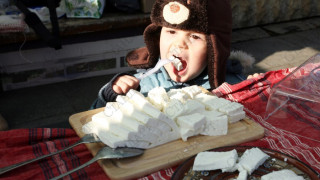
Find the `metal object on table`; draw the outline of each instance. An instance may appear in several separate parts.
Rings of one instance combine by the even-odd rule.
[[[97,161],[98,160],[104,159],[123,158],[132,157],[137,156],[143,154],[144,150],[143,149],[131,148],[118,148],[114,149],[107,146],[101,148],[93,158],[87,162],[80,166],[61,175],[51,179],[52,180],[57,180],[61,178],[79,170]]]
[[[2,168],[0,168],[0,175],[7,172],[17,168],[33,162],[49,157],[62,152],[70,149],[78,145],[85,143],[97,143],[102,141],[94,134],[87,134],[84,136],[78,141],[70,146],[67,147],[63,149],[57,151],[50,154],[45,155],[29,160],[22,162],[9,166]]]

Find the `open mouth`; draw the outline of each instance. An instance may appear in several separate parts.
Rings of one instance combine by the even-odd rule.
[[[182,69],[181,67],[180,70],[177,70],[174,66],[174,73],[177,74],[182,74],[186,68],[187,66],[187,62],[180,57],[178,57],[174,56],[179,59],[182,65]]]

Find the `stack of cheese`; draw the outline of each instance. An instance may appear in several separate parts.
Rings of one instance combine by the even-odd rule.
[[[102,142],[113,148],[120,147],[133,147],[146,149],[153,147],[181,138],[186,141],[188,137],[198,135],[205,135],[214,136],[227,134],[228,127],[228,123],[233,123],[245,118],[245,113],[241,104],[229,101],[225,99],[203,93],[201,89],[197,86],[192,86],[179,89],[173,89],[167,92],[161,87],[154,88],[148,93],[148,97],[144,97],[140,92],[132,89],[124,96],[118,95],[115,102],[106,103],[105,110],[92,116],[92,121],[84,125],[82,129],[84,133],[96,133]]]
[[[223,172],[234,172],[238,170],[239,172],[238,176],[236,180],[247,180],[249,175],[250,175],[264,163],[270,156],[265,153],[258,148],[254,147],[256,148],[247,149],[240,158],[238,154],[235,149],[229,151],[221,152],[199,152],[195,158],[193,169],[195,171],[202,171],[219,170],[219,169]],[[284,169],[283,170],[277,171],[272,172],[261,177],[262,180],[277,180],[275,179],[284,180],[303,180],[303,177],[297,175],[292,171]]]

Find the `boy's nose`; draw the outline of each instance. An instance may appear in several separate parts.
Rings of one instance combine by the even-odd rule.
[[[186,49],[188,47],[188,43],[186,38],[182,37],[178,37],[180,38],[177,38],[174,44],[175,46],[181,49]]]

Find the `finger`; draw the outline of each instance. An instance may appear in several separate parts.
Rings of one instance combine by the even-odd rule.
[[[126,78],[126,83],[133,89],[137,89],[139,85],[140,81],[136,78],[132,76],[129,76],[127,80]],[[122,81],[124,80],[123,78]]]
[[[112,87],[113,91],[117,93],[118,94],[124,94],[120,86],[116,85],[113,85]]]
[[[254,76],[250,75],[246,78],[249,79],[254,78],[252,77]]]

